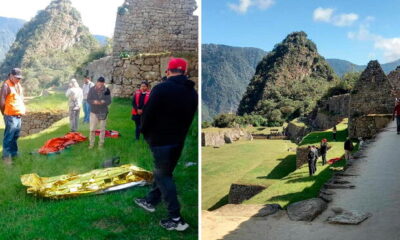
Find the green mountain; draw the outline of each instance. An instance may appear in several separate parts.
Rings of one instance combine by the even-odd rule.
[[[365,70],[367,66],[365,65],[357,65],[345,60],[335,59],[326,59],[329,64],[339,76],[343,76],[345,73],[352,72],[361,72]],[[385,73],[388,74],[392,71],[396,69],[396,67],[400,65],[400,59],[395,61],[380,65]]]
[[[77,70],[88,58],[91,52],[99,48],[99,45],[95,38],[90,34],[88,28],[83,25],[80,14],[76,9],[72,7],[70,0],[53,0],[45,10],[39,11],[37,15],[29,22],[22,27],[17,34],[16,39],[6,56],[6,58],[0,68],[0,75],[2,79],[6,78],[9,71],[15,67],[22,67],[25,77],[24,85],[30,87],[25,90],[29,94],[34,94],[47,87],[55,85],[63,85],[74,75]]]
[[[295,32],[288,35],[281,43],[277,44],[274,48],[257,66],[256,71],[247,88],[246,92],[239,105],[238,111],[238,115],[251,114],[263,115],[270,122],[275,122],[279,124],[286,120],[292,119],[310,112],[315,106],[317,101],[326,93],[329,88],[337,84],[338,80],[337,76],[327,62],[318,52],[317,47],[312,41],[308,39],[306,33],[302,32]]]
[[[263,50],[255,48],[235,47],[213,44],[202,44],[202,117],[203,121],[209,121],[217,114],[222,113],[235,112],[246,88],[252,76],[254,75],[256,66],[267,53]]]
[[[24,20],[10,18],[0,17],[0,62],[4,61],[5,56],[13,42],[14,42],[17,32],[18,32],[25,22]]]

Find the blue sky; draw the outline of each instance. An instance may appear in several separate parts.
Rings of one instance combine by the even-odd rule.
[[[312,40],[317,44],[320,54],[326,58],[337,58],[347,60],[357,64],[366,64],[369,60],[377,59],[382,63],[400,59],[400,0],[387,0],[383,1],[373,0],[202,0],[202,42],[222,44],[237,46],[255,47],[270,51],[276,43],[281,42],[290,32],[304,30]]]

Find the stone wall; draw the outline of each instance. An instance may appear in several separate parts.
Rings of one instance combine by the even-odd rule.
[[[324,130],[331,128],[336,125],[343,120],[344,117],[343,117],[339,115],[333,115],[333,114],[320,111],[319,111],[316,116],[316,117],[313,122],[313,124],[316,128]]]
[[[353,119],[351,128],[349,128],[349,136],[352,138],[357,138],[361,137],[364,139],[368,139],[372,138],[377,134],[384,128],[392,121],[392,115],[390,114],[371,114],[363,116]]]
[[[326,100],[321,101],[317,108],[309,116],[310,122],[314,128],[325,130],[331,128],[339,122],[348,117],[350,111],[349,107],[350,99],[350,94],[341,94],[343,95],[338,95],[330,97]]]
[[[38,133],[48,128],[53,124],[58,121],[68,116],[67,112],[52,113],[46,112],[39,112],[29,113],[29,112],[24,116],[22,118],[22,126],[20,135],[23,137],[23,136],[27,136],[33,134]]]
[[[229,194],[228,197],[228,203],[231,204],[239,204],[246,200],[250,199],[251,198],[259,193],[265,189],[267,187],[256,185],[236,184],[232,184],[230,188]]]
[[[171,53],[150,53],[146,54],[139,54],[126,59],[122,59],[114,60],[113,67],[112,77],[107,80],[111,85],[113,96],[124,97],[131,97],[133,92],[139,87],[141,82],[145,81],[149,82],[152,87],[161,82],[162,77],[165,76],[165,72],[168,62],[171,57]],[[186,59],[189,63],[188,70],[188,74],[191,80],[195,82],[197,87],[198,79],[198,56],[197,52],[193,53],[187,52],[189,53],[182,53],[174,55],[174,57],[181,57]]]
[[[202,145],[203,147],[208,146],[219,147],[225,144],[229,144],[239,140],[253,140],[253,138],[251,134],[250,133],[239,128],[232,129],[226,128],[222,128],[215,131],[203,131],[202,134]]]
[[[87,76],[91,77],[95,83],[97,79],[102,76],[106,78],[105,79],[109,81],[112,79],[113,65],[113,59],[110,55],[106,57],[102,58],[94,61],[88,64],[84,69],[84,75]]]
[[[121,52],[127,52],[134,55],[140,53],[153,53],[169,51],[173,52],[192,51],[198,52],[198,17],[192,14],[197,9],[196,0],[125,0],[125,3],[119,8],[115,27],[113,51],[114,56],[118,58]]]
[[[389,80],[383,71],[380,65],[377,61],[370,61],[367,67],[361,75],[359,80],[358,80],[354,89],[351,94],[350,99],[349,135],[352,138],[364,137],[368,138],[373,136],[382,127],[381,123],[385,121],[385,117],[379,116],[382,114],[391,114],[393,110],[395,101],[394,102],[393,88]]]
[[[287,127],[285,131],[285,135],[290,139],[293,141],[297,142],[302,139],[305,135],[306,135],[311,131],[304,125],[299,125],[292,122],[289,122]]]

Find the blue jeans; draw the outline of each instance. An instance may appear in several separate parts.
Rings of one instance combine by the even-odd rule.
[[[134,120],[136,127],[135,132],[135,136],[136,140],[139,140],[140,139],[140,135],[141,121],[141,115],[132,115],[132,119]]]
[[[153,154],[154,160],[154,169],[153,171],[154,181],[152,189],[148,194],[145,200],[155,206],[160,203],[162,197],[166,204],[169,214],[170,218],[175,218],[180,217],[180,205],[177,197],[177,193],[176,186],[173,179],[173,172],[176,166],[181,154],[183,148],[183,144],[175,144],[177,145],[158,146],[154,146],[150,147]]]
[[[85,123],[89,123],[90,121],[90,105],[87,100],[83,100],[83,105],[84,117],[84,121]]]
[[[3,146],[3,158],[8,157],[13,157],[17,156],[18,152],[17,140],[18,140],[20,134],[21,124],[21,119],[20,117],[10,116],[4,115],[5,129],[4,133]]]

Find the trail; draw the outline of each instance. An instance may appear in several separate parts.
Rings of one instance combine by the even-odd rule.
[[[239,240],[251,239],[282,240],[345,240],[349,239],[356,240],[367,240],[372,239],[393,240],[400,239],[400,135],[396,134],[395,122],[392,122],[384,131],[380,133],[366,151],[363,158],[356,160],[349,170],[359,175],[345,178],[357,187],[353,189],[341,189],[333,190],[335,194],[332,202],[328,204],[328,209],[311,223],[290,221],[284,210],[272,216],[261,218],[249,217],[240,213],[229,216],[223,216],[217,212],[209,212],[203,211],[202,234],[204,240],[220,239]],[[326,222],[327,217],[332,215],[332,207],[340,207],[346,210],[355,210],[372,213],[371,217],[359,225],[340,225],[330,224]]]

